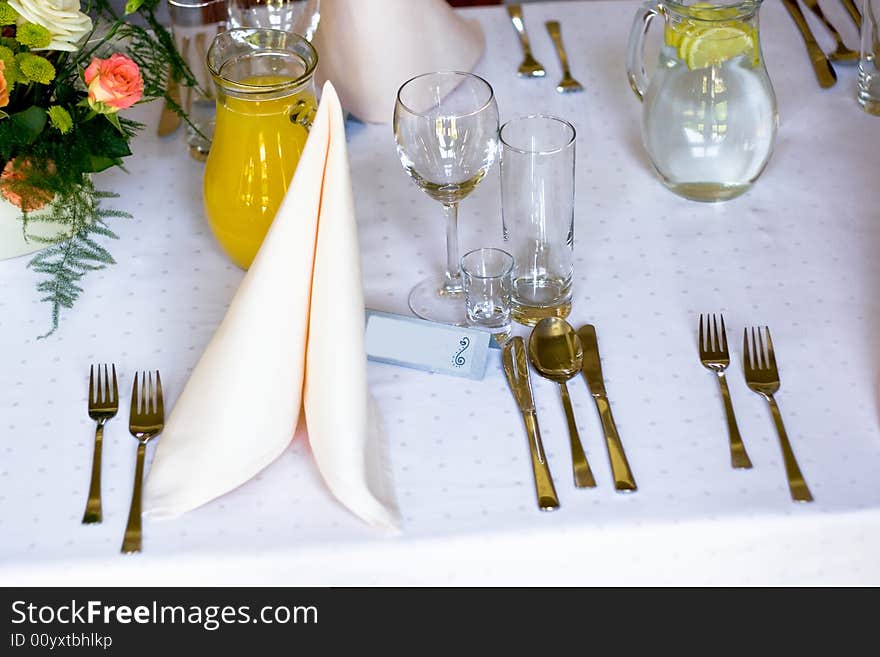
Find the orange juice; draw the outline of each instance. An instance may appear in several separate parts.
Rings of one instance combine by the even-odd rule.
[[[215,237],[229,257],[242,268],[248,269],[262,242],[291,181],[309,132],[296,118],[307,114],[315,105],[315,98],[309,87],[286,95],[264,94],[265,99],[255,100],[226,95],[218,99],[216,125],[204,176],[204,196],[207,219]],[[266,87],[282,84],[293,79],[279,76],[257,76],[242,80],[243,84]]]

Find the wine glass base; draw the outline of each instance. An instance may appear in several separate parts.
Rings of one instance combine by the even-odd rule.
[[[414,314],[423,319],[458,326],[467,326],[467,319],[465,305],[465,297],[463,289],[456,292],[447,292],[444,288],[446,281],[445,276],[436,276],[421,282],[413,288],[409,296],[409,307]]]

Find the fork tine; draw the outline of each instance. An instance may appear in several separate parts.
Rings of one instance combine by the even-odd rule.
[[[760,368],[760,359],[756,341],[754,327],[751,327],[750,332],[750,346],[752,358],[752,368],[756,370]]]
[[[152,372],[147,372],[148,381],[147,394],[146,398],[147,408],[147,412],[151,414],[155,412],[155,397],[153,385]]]
[[[726,335],[726,329],[724,321],[723,314],[720,314],[721,326],[721,332],[720,336],[721,340],[721,347],[724,352],[728,352],[728,347]]]
[[[90,366],[89,389],[89,398],[88,400],[90,404],[94,402],[95,398],[94,370],[94,366],[92,365]]]
[[[756,349],[760,352],[760,366],[762,369],[766,369],[768,365],[767,358],[764,347],[762,335],[760,328],[757,328],[757,345]]]
[[[138,414],[139,392],[139,386],[138,381],[139,377],[139,373],[135,372],[132,391],[131,399],[130,416],[133,417]]]
[[[703,316],[701,313],[699,321],[699,331],[698,336],[699,344],[699,348],[701,352],[705,350],[704,345],[705,344],[704,339]]]
[[[752,361],[751,356],[750,345],[748,337],[748,328],[744,328],[743,337],[743,358],[744,364],[747,370],[752,369]]]
[[[164,420],[164,412],[163,393],[159,371],[157,369],[156,374],[156,390],[157,412]]]
[[[765,326],[766,337],[767,341],[767,350],[768,364],[773,370],[777,370],[775,355],[771,338],[769,327]]]
[[[103,389],[103,397],[102,401],[107,404],[110,400],[110,383],[109,378],[108,369],[106,364],[104,364]]]
[[[712,334],[713,336],[713,351],[720,351],[721,346],[720,343],[720,336],[718,331],[717,318],[714,312],[712,316],[713,328]]]
[[[118,392],[117,377],[115,369],[115,364],[112,364],[112,388],[111,392],[112,396],[111,401],[115,403],[118,403],[119,396]]]

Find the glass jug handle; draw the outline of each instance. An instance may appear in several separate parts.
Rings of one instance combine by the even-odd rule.
[[[301,98],[294,107],[290,115],[290,121],[295,124],[302,126],[308,131],[311,127],[317,111],[317,103],[312,103]]]
[[[630,32],[626,64],[629,83],[632,89],[641,102],[644,98],[649,82],[644,62],[645,37],[651,21],[658,15],[657,6],[653,3],[647,3],[636,12]]]

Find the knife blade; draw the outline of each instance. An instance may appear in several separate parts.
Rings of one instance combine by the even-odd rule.
[[[533,398],[523,337],[516,336],[505,343],[502,349],[502,362],[508,384],[521,412],[528,437],[538,505],[541,510],[550,511],[560,507],[542,444]]]
[[[821,88],[827,88],[833,86],[837,79],[836,73],[827,57],[816,40],[796,0],[782,0],[785,6],[801,33],[816,77]]]
[[[582,373],[588,387],[597,407],[605,435],[616,490],[626,492],[636,491],[637,487],[613,418],[607,397],[601,365],[596,331],[594,325],[585,325],[577,331],[583,347],[583,356]]]

